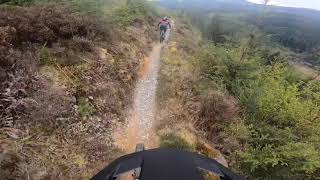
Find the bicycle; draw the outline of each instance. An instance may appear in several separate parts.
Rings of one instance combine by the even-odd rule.
[[[134,171],[132,175],[133,180],[139,180],[140,178],[141,171],[141,167],[134,169]],[[140,152],[145,150],[145,148],[144,144],[137,144],[136,147],[135,152]]]
[[[166,32],[164,30],[160,30],[160,43],[161,43],[165,40]]]

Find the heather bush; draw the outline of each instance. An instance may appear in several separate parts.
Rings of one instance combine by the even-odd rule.
[[[220,92],[212,91],[207,94],[202,98],[201,105],[199,113],[199,118],[196,124],[199,128],[206,131],[214,136],[216,134],[224,130],[225,124],[229,124],[239,118],[239,107],[236,101],[233,97],[229,96],[229,97]]]
[[[72,39],[76,35],[82,37],[87,37],[91,39],[98,38],[107,37],[107,31],[100,25],[93,21],[87,17],[81,16],[76,12],[64,7],[50,6],[21,7],[9,8],[3,5],[0,9],[0,27],[8,26],[15,28],[16,32],[16,38],[14,42],[17,45],[23,42],[37,43],[50,45],[62,39]]]

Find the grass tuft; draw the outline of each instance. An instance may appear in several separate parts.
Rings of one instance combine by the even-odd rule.
[[[173,148],[175,148],[181,150],[190,151],[194,151],[195,149],[195,147],[193,145],[189,143],[185,140],[180,137],[177,136],[173,134],[169,134],[161,136],[160,141],[160,147]]]
[[[82,118],[90,117],[91,116],[95,113],[95,109],[92,104],[87,100],[89,99],[84,98],[80,98],[78,106],[79,106],[79,113]]]

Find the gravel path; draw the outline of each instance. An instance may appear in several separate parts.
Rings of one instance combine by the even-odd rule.
[[[127,120],[127,124],[120,127],[114,132],[115,145],[119,148],[123,150],[128,153],[133,152],[137,143],[144,143],[148,149],[152,148],[156,148],[158,145],[158,138],[155,132],[155,128],[154,126],[155,122],[156,100],[156,91],[158,83],[158,79],[160,67],[160,57],[161,51],[163,44],[158,43],[153,46],[153,49],[149,56],[150,57],[145,58],[142,68],[140,69],[138,82],[137,82],[134,94],[134,101]],[[170,28],[166,35],[166,41],[168,41],[170,33]],[[174,21],[172,21],[172,26],[174,26]]]
[[[136,134],[137,138],[141,143],[145,143],[147,145],[151,145],[152,139],[154,135],[153,132],[153,126],[155,118],[156,88],[157,88],[160,63],[159,61],[160,59],[161,45],[157,43],[154,47],[148,59],[146,59],[140,79],[137,84],[135,92],[134,100],[133,113],[133,118],[130,122],[129,125],[133,123],[136,125],[139,131]]]
[[[134,94],[134,99],[132,108],[130,112],[127,120],[128,124],[119,128],[115,133],[115,137],[116,145],[123,150],[127,152],[133,152],[137,143],[144,143],[146,147],[151,148],[157,146],[157,138],[154,132],[155,111],[156,99],[156,90],[158,82],[158,78],[160,65],[160,53],[162,48],[162,44],[158,44],[154,45],[153,49],[148,58],[145,58],[143,65],[139,73],[139,77]]]

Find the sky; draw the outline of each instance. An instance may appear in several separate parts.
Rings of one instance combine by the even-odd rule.
[[[297,7],[313,9],[320,10],[320,0],[271,0],[271,2],[269,4],[281,6],[292,7]],[[255,3],[260,3],[264,1],[262,0],[247,0],[247,1]]]

